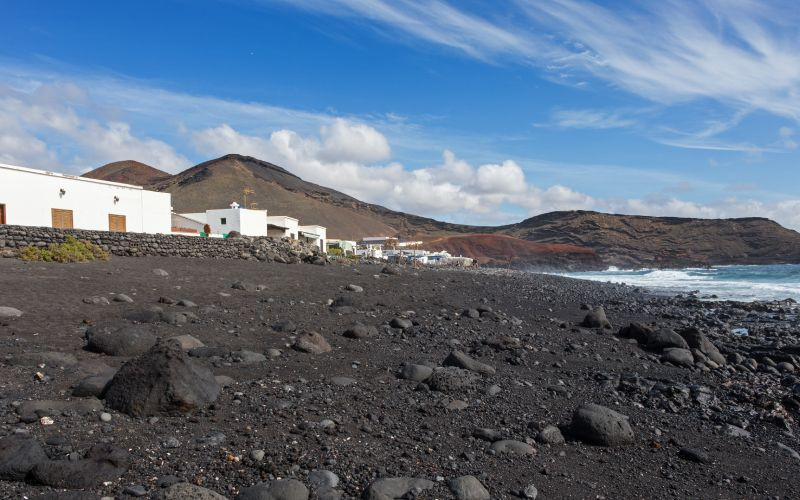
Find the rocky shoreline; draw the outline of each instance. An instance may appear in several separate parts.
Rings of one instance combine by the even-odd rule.
[[[702,301],[691,295],[661,298],[630,287],[519,272],[384,268],[377,265],[286,265],[248,260],[214,260],[168,257],[138,257],[76,265],[29,263],[0,258],[0,496],[12,498],[278,498],[282,499],[387,498],[793,498],[800,464],[797,420],[800,415],[800,333],[797,303],[744,303]]]

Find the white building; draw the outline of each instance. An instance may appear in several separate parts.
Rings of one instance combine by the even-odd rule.
[[[202,213],[190,213],[178,214],[184,218],[196,221],[204,226],[209,224],[212,234],[217,234],[226,235],[232,231],[236,231],[243,235],[250,236],[267,236],[267,210],[256,210],[239,208],[241,207],[235,201],[228,209],[212,209]]]
[[[171,194],[148,191],[136,186],[38,170],[4,164],[0,164],[0,224],[108,231],[169,234],[171,230]]]
[[[267,216],[268,232],[268,236],[278,238],[288,237],[293,240],[297,240],[299,232],[299,220],[295,218],[286,216]]]
[[[302,225],[298,227],[300,240],[318,246],[323,253],[327,253],[326,240],[326,233],[327,231],[325,227],[317,225]]]

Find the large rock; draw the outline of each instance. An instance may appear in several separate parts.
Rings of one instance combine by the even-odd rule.
[[[356,322],[350,326],[345,329],[343,336],[354,339],[360,339],[373,337],[378,335],[378,331],[376,327],[362,324],[363,323]]]
[[[244,488],[236,498],[238,500],[307,500],[309,497],[309,489],[302,483],[294,479],[284,479],[272,481],[267,483],[260,483],[248,488]]]
[[[430,378],[433,372],[433,368],[424,365],[405,363],[401,369],[399,374],[400,378],[417,382],[423,382]]]
[[[676,347],[674,348],[688,349],[689,346],[682,336],[670,329],[663,328],[658,330],[649,332],[645,337],[645,343],[647,348],[653,350],[663,350],[661,349]]]
[[[365,500],[393,500],[397,499],[408,498],[408,495],[414,495],[410,498],[418,498],[420,493],[435,486],[434,482],[429,480],[418,478],[398,477],[392,478],[382,478],[375,481],[370,485],[364,496]]]
[[[101,398],[103,394],[116,373],[116,371],[110,371],[112,372],[89,376],[81,380],[73,389],[72,395],[76,397],[92,397]]]
[[[489,500],[491,497],[488,491],[475,476],[468,475],[452,479],[449,483],[450,488],[457,500]]]
[[[453,366],[465,369],[479,373],[483,375],[491,375],[495,374],[495,368],[489,365],[476,360],[461,351],[456,350],[451,352],[443,362],[443,366]]]
[[[675,365],[690,367],[694,365],[694,357],[689,349],[676,348],[672,348],[665,348],[662,353],[661,358],[661,362],[669,362]]]
[[[93,325],[86,332],[87,347],[90,351],[102,353],[112,356],[120,356],[129,357],[138,356],[145,353],[156,344],[157,338],[148,325],[135,324],[118,327],[107,325]]]
[[[20,435],[12,435],[0,439],[0,479],[11,481],[19,481],[24,480],[28,473],[38,464],[48,460],[48,457],[43,450],[38,442],[33,437]]]
[[[0,306],[0,318],[4,319],[11,318],[17,318],[23,315],[23,312],[18,309],[12,307],[4,306]]]
[[[598,328],[611,329],[612,326],[606,315],[603,307],[597,307],[587,314],[580,325],[589,328]]]
[[[621,446],[633,443],[634,439],[633,431],[626,416],[608,408],[595,404],[584,404],[577,408],[573,415],[569,430],[571,434],[579,439],[588,443],[603,446]]]
[[[638,343],[642,344],[646,344],[648,335],[653,334],[653,329],[640,323],[633,322],[629,325],[620,329],[617,335],[622,338],[631,338],[637,340]]]
[[[86,489],[95,487],[107,481],[114,481],[127,471],[130,463],[130,455],[126,450],[114,447],[108,444],[102,444],[91,447],[81,460],[58,460],[41,462],[31,470],[30,477],[33,483],[59,488],[74,489]]]
[[[304,332],[298,335],[292,347],[296,350],[307,353],[316,354],[320,354],[332,351],[331,347],[322,335],[316,332]]]
[[[426,382],[432,390],[448,393],[471,391],[477,388],[477,384],[480,376],[475,372],[455,367],[439,367],[434,370],[432,375],[428,378]]]
[[[105,397],[107,406],[136,417],[156,415],[178,415],[200,408],[216,400],[220,388],[212,372],[206,366],[195,361],[175,344],[158,344],[145,354],[126,363],[114,377],[106,390]]]
[[[152,497],[156,500],[227,500],[227,498],[211,490],[189,483],[179,482],[157,493]]]
[[[716,363],[721,366],[726,364],[726,360],[715,345],[702,333],[697,328],[691,327],[682,330],[678,333],[687,343],[692,348],[697,349],[707,357]]]

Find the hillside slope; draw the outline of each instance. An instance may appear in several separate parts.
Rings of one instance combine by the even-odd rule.
[[[157,182],[170,177],[170,174],[140,162],[132,160],[126,160],[109,163],[82,175],[83,177],[135,185],[140,186],[149,186]]]
[[[432,250],[445,250],[454,255],[464,255],[477,259],[479,263],[486,265],[520,268],[534,268],[540,270],[583,270],[604,268],[603,262],[593,250],[573,245],[532,242],[506,235],[496,234],[469,234],[426,239],[424,246]]]
[[[773,221],[764,218],[704,219],[618,215],[586,211],[554,212],[530,218],[519,223],[496,228],[498,232],[530,241],[576,245],[594,250],[606,264],[623,268],[640,267],[680,267],[701,265],[789,263],[800,263],[800,233],[785,228]]]
[[[367,236],[409,235],[463,231],[465,227],[393,211],[380,206],[363,202],[338,191],[305,181],[277,165],[250,157],[238,155],[228,155],[200,164],[165,180],[153,184],[150,188],[172,193],[174,209],[178,212],[197,212],[212,208],[225,208],[233,201],[243,203],[243,190],[249,187],[255,192],[248,196],[248,204],[255,202],[258,208],[267,208],[272,215],[289,215],[299,219],[306,224],[319,224],[327,227],[329,238],[358,239]]]

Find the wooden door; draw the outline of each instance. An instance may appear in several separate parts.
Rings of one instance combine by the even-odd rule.
[[[6,224],[6,208],[5,204],[0,204],[0,224]]]
[[[126,232],[126,216],[122,215],[109,214],[109,231],[114,232]]]
[[[73,211],[71,210],[61,209],[51,208],[52,220],[52,227],[56,228],[67,229],[73,229]]]

